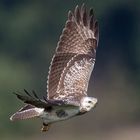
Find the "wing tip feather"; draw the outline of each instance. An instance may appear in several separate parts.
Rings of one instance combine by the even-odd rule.
[[[72,20],[73,14],[71,10],[69,10],[68,15],[68,19],[71,20]]]
[[[85,3],[83,3],[81,7],[77,5],[74,10],[74,15],[71,15],[72,12],[69,13],[68,16],[69,14],[69,19],[72,19],[72,17],[74,18],[77,23],[77,24],[81,24],[85,26],[86,27],[87,27],[94,32],[94,35],[96,30],[96,33],[95,38],[96,36],[98,40],[99,36],[98,38],[99,31],[98,27],[97,24],[98,26],[97,22],[98,23],[95,17],[94,11],[93,8],[89,8],[91,9],[89,10],[88,11],[85,5]]]

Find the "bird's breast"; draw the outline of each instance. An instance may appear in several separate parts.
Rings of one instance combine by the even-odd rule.
[[[46,123],[46,124],[55,122],[65,120],[75,116],[79,113],[79,108],[54,108],[51,112],[45,111],[44,112],[40,117],[42,118],[44,123]]]

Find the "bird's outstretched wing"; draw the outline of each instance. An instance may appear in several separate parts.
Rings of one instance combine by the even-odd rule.
[[[64,100],[69,98],[73,99],[77,99],[77,100],[83,96],[86,96],[87,92],[88,84],[90,77],[92,71],[95,63],[96,51],[98,43],[99,34],[98,23],[94,16],[93,9],[88,10],[86,9],[84,4],[79,8],[77,5],[73,14],[70,10],[68,14],[68,19],[64,28],[56,49],[55,55],[53,57],[50,68],[49,72],[47,85],[48,99]]]
[[[31,94],[26,90],[24,88],[24,92],[26,93],[25,95],[18,93],[14,93],[17,97],[19,99],[25,103],[29,105],[30,106],[26,106],[19,111],[20,112],[24,110],[22,109],[27,110],[31,107],[45,108],[46,110],[49,109],[51,108],[49,107],[54,107],[63,106],[72,107],[73,105],[74,104],[69,104],[65,101],[61,100],[57,100],[51,99],[49,100],[44,97],[41,99],[39,98],[35,92],[36,91],[32,91],[32,94]]]

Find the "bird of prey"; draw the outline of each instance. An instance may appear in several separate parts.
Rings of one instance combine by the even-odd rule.
[[[10,117],[11,121],[27,119],[37,117],[42,119],[43,123],[42,131],[48,131],[51,124],[59,121],[66,120],[75,116],[81,115],[88,112],[93,108],[94,108],[97,102],[97,99],[93,97],[88,97],[87,92],[89,80],[95,63],[96,51],[98,44],[99,36],[99,32],[98,23],[94,15],[92,7],[89,11],[84,4],[80,7],[76,5],[74,12],[70,11],[68,13],[68,18],[59,40],[54,56],[53,56],[49,70],[47,85],[47,97],[44,96],[41,100],[34,91],[31,95],[27,90],[24,90],[26,94],[24,95],[19,94],[15,93],[18,98],[23,101],[26,105]]]

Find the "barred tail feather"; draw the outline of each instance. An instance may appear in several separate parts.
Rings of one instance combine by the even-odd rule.
[[[31,118],[40,116],[43,112],[45,110],[43,108],[39,108],[28,105],[25,106],[18,111],[10,117],[10,120],[13,121],[19,120],[30,119]]]

